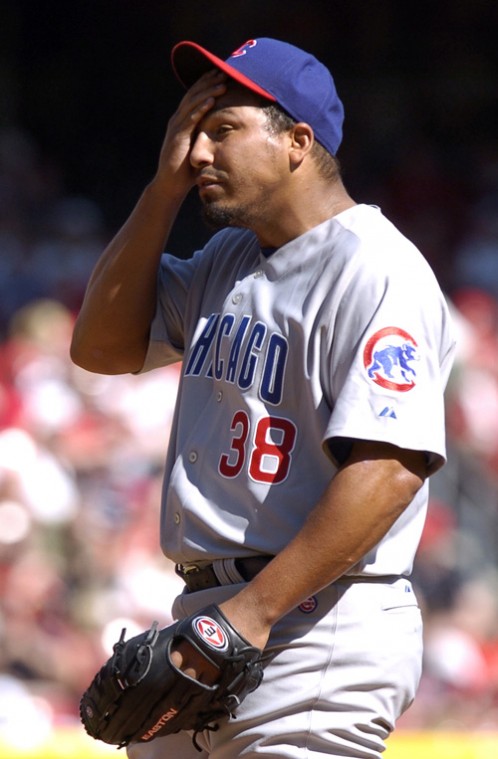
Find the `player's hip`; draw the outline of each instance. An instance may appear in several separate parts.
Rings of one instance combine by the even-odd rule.
[[[410,582],[406,577],[354,578],[344,577],[307,599],[284,617],[274,626],[267,649],[276,655],[282,650],[309,646],[317,657],[317,668],[321,670],[329,656],[337,657],[337,666],[346,661],[351,652],[357,662],[363,657],[376,656],[386,661],[399,650],[404,657],[408,638],[416,661],[421,657],[422,620],[417,598]],[[184,592],[176,598],[173,607],[173,617],[178,618],[189,615],[212,603],[221,604],[239,592],[244,584],[236,583],[212,587],[196,592]]]
[[[401,578],[384,581],[342,580],[331,585],[296,608],[274,626],[268,647],[269,658],[261,687],[250,694],[237,711],[237,719],[223,723],[219,732],[203,736],[207,753],[210,757],[248,756],[308,757],[354,755],[360,757],[380,757],[386,740],[398,718],[413,700],[420,680],[422,652],[422,630],[420,610],[409,581]],[[240,589],[240,585],[222,587],[183,595],[178,604],[187,614],[211,601],[219,603]]]

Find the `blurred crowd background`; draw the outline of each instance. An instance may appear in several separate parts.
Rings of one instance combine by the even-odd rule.
[[[171,601],[181,585],[158,547],[158,512],[162,471],[180,367],[173,367],[141,376],[102,377],[74,367],[67,354],[71,330],[91,268],[153,170],[165,126],[181,92],[169,69],[169,49],[178,39],[193,39],[224,55],[251,36],[276,36],[311,50],[331,67],[346,107],[345,141],[339,153],[347,186],[358,201],[376,203],[423,251],[437,274],[453,310],[459,338],[458,357],[447,394],[448,465],[433,478],[429,515],[413,575],[425,616],[426,656],[420,695],[399,726],[418,728],[497,729],[498,725],[498,137],[497,59],[498,5],[481,0],[424,2],[253,1],[249,3],[103,0],[71,3],[6,1],[0,17],[0,728],[17,735],[29,719],[31,740],[57,725],[76,724],[79,697],[125,625],[130,635],[156,620],[167,625]],[[188,199],[171,239],[171,251],[188,256],[208,235],[197,220],[196,197]]]

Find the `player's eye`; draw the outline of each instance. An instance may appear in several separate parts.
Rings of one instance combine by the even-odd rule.
[[[225,136],[232,131],[233,127],[230,125],[225,123],[223,124],[218,125],[215,131],[217,137],[223,137]]]

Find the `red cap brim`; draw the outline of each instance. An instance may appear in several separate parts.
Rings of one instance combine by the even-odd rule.
[[[182,41],[175,45],[171,53],[171,62],[174,73],[183,86],[188,89],[204,74],[214,67],[219,69],[240,84],[266,99],[276,102],[276,98],[242,73],[196,43],[188,41]]]

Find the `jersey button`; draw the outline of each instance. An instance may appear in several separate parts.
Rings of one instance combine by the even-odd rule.
[[[198,455],[196,451],[191,451],[189,454],[188,458],[190,462],[190,463],[194,463],[197,461],[198,457]]]
[[[176,511],[173,518],[175,524],[178,525],[180,524],[181,520],[180,514],[177,512]]]
[[[217,396],[216,395],[217,402],[221,402],[223,395],[222,391],[218,391]]]
[[[240,303],[242,300],[242,294],[239,293],[232,296],[232,303],[236,305]]]

